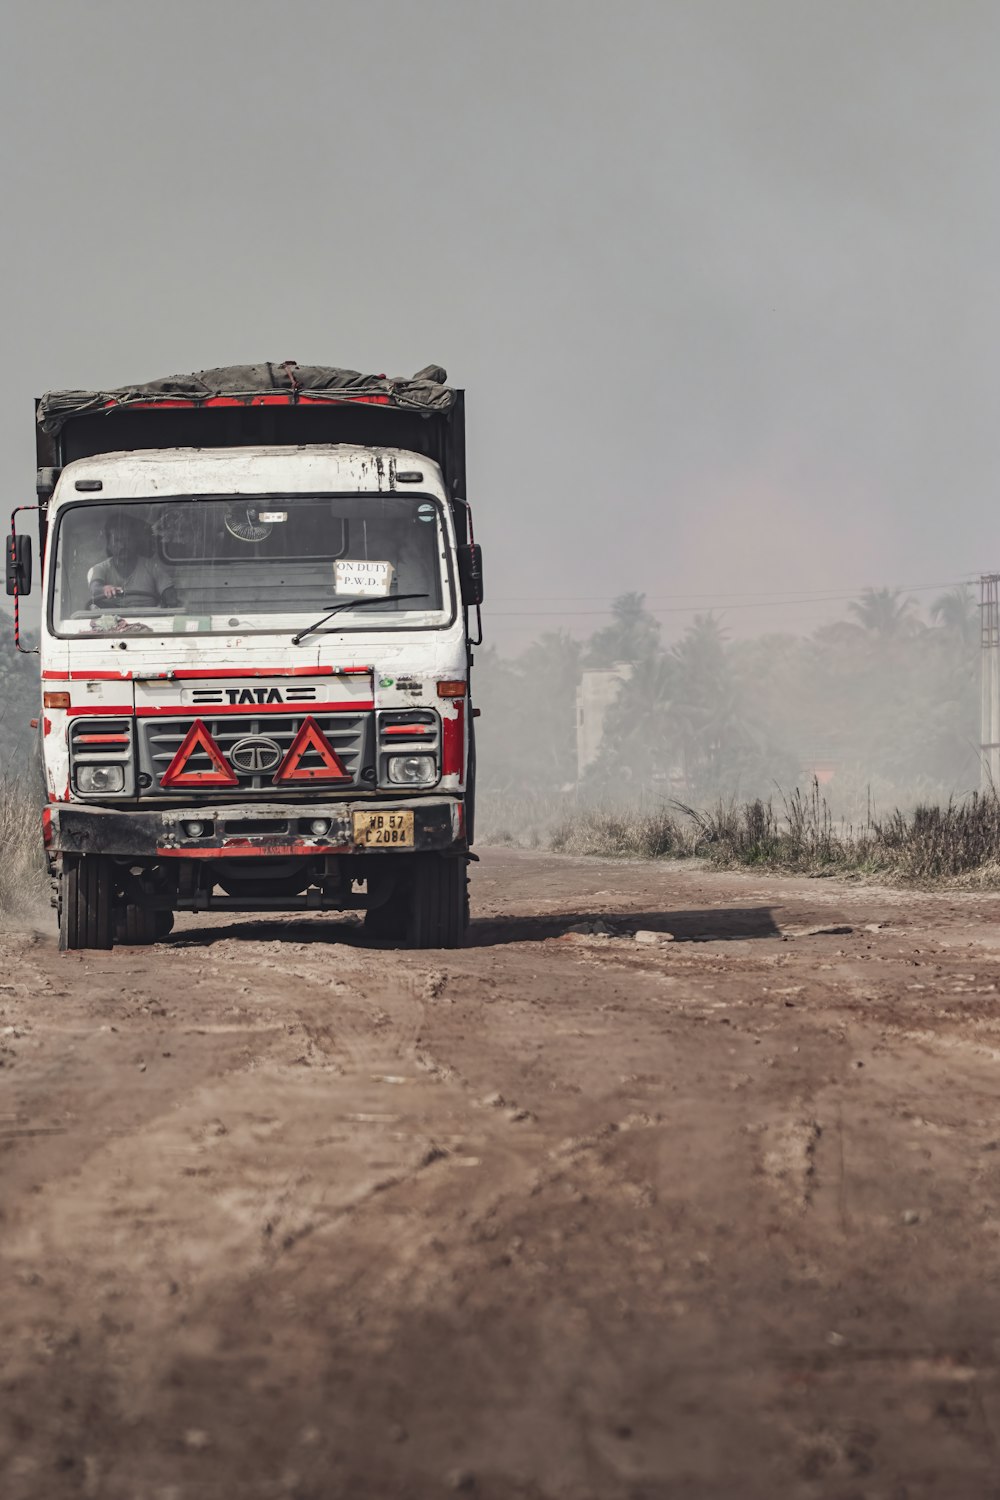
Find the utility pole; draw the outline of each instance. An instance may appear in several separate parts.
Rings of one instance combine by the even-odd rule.
[[[1000,795],[1000,574],[995,573],[980,576],[981,643],[981,789]]]

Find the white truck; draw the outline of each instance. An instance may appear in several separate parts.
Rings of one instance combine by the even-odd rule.
[[[465,485],[464,398],[435,366],[406,381],[288,362],[212,370],[111,391],[50,393],[36,403],[42,604],[40,744],[48,799],[42,815],[44,840],[57,891],[60,943],[67,950],[149,942],[170,932],[174,912],[363,911],[370,935],[423,948],[461,945],[468,921],[467,868],[473,839],[475,760],[469,667],[481,633],[482,570]],[[31,543],[14,514],[8,549],[7,588],[15,603],[31,589]]]

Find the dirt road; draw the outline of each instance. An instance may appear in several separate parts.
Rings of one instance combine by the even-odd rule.
[[[475,873],[472,945],[462,952],[412,954],[364,945],[353,922],[316,918],[220,925],[193,918],[159,947],[61,957],[49,935],[5,937],[0,1010],[0,1494],[7,1500],[305,1500],[466,1495],[531,1500],[898,1499],[1000,1496],[1000,896],[913,896],[822,882],[490,852]],[[565,932],[603,913],[625,936]],[[675,942],[635,941],[633,930],[670,930]]]

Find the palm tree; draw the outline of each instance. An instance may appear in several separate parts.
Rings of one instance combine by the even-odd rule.
[[[942,630],[946,637],[964,649],[978,645],[980,630],[979,607],[970,589],[965,584],[954,587],[936,599],[931,606],[930,611],[932,617]]]
[[[683,637],[669,650],[675,684],[671,709],[681,761],[689,788],[701,790],[701,783],[709,784],[717,772],[724,747],[740,736],[740,710],[738,686],[726,653],[726,632],[716,617],[711,613],[696,615]]]
[[[612,603],[613,622],[598,631],[591,637],[587,650],[587,665],[602,667],[624,662],[636,664],[653,656],[658,647],[660,626],[654,615],[645,608],[645,594],[628,592],[616,597]]]
[[[870,636],[882,642],[896,641],[915,632],[918,623],[915,617],[915,604],[911,597],[901,597],[900,590],[884,587],[877,589],[869,587],[862,592],[860,598],[849,603],[849,612],[855,616],[861,628]]]

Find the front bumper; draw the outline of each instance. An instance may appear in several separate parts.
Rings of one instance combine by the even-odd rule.
[[[47,807],[46,845],[49,853],[101,853],[133,859],[282,857],[357,854],[377,858],[387,853],[410,853],[465,848],[464,808],[460,797],[424,797],[291,805],[276,803],[224,804],[163,810],[58,804]],[[413,810],[414,840],[412,848],[381,848],[354,844],[353,814],[368,811],[387,812]],[[307,830],[316,819],[329,819],[329,831],[319,836]],[[195,839],[188,835],[184,825],[196,821],[210,830]]]

